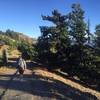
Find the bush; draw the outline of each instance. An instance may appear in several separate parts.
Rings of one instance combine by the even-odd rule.
[[[37,54],[34,46],[26,42],[22,42],[24,41],[18,43],[18,50],[22,53],[22,57],[27,60],[28,59],[33,60],[36,54]]]

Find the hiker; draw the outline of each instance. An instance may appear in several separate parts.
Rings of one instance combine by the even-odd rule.
[[[18,62],[18,70],[20,75],[23,76],[23,74],[26,68],[26,63],[24,59],[20,56]]]

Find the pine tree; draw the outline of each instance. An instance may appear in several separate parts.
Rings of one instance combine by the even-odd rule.
[[[95,51],[97,56],[100,56],[100,24],[98,24],[97,26],[96,24],[95,31]]]
[[[54,61],[54,62],[58,61],[58,62],[62,60],[62,61],[66,61],[66,52],[68,45],[69,47],[70,41],[68,35],[69,35],[68,30],[68,26],[67,19],[68,19],[66,15],[62,15],[56,10],[55,9],[52,13],[52,16],[42,16],[43,20],[46,20],[51,22],[55,25],[48,27],[49,26],[44,26],[40,27],[42,35],[41,36],[39,39],[40,42],[38,42],[42,44],[41,45],[42,51],[39,51],[44,54],[42,55],[46,55],[49,60],[49,62],[52,61],[50,62]],[[45,50],[45,54],[44,52]]]
[[[96,45],[99,50],[100,48],[100,24],[96,26],[95,29],[96,41]]]
[[[93,56],[92,56],[90,47],[86,44],[88,41],[87,36],[86,38],[86,34],[88,37],[89,33],[87,31],[86,22],[85,24],[84,17],[84,12],[80,5],[81,4],[73,4],[72,7],[72,11],[73,12],[69,13],[69,23],[70,31],[70,35],[72,38],[72,44],[70,52],[71,54],[70,59],[73,61],[74,65],[82,67],[84,67],[88,66],[88,67],[92,65],[91,61]]]
[[[86,34],[86,23],[84,21],[84,12],[81,7],[80,4],[73,4],[72,7],[72,11],[73,12],[69,13],[69,19],[70,33],[73,39],[75,44],[77,44],[81,46],[82,45],[86,42],[86,36],[85,38]]]

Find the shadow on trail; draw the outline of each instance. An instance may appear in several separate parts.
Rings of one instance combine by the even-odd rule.
[[[32,94],[32,92],[30,86],[31,85],[30,80],[33,80],[31,78],[33,77],[30,75],[25,74],[27,75],[25,75],[21,78],[19,74],[16,73],[19,71],[15,71],[17,72],[12,75],[10,74],[4,75],[0,75],[0,88],[3,88],[5,90],[1,93],[3,94],[0,94],[0,100],[2,99],[2,98],[6,93],[8,89],[10,90],[21,91],[25,93],[29,93]],[[11,80],[2,80],[2,77],[9,79]]]
[[[0,80],[0,87],[3,87],[4,88],[4,92],[3,90],[2,94],[0,94],[0,100],[2,99],[2,98],[5,94],[13,79],[16,75],[18,71],[17,71],[12,75],[8,76],[9,78],[10,76],[10,80],[6,81]],[[5,77],[8,75],[0,75],[0,77]]]
[[[54,97],[58,99],[56,100],[96,100],[98,99],[94,96],[88,93],[86,93],[79,91],[79,90],[72,87],[63,83],[63,82],[57,80],[51,79],[47,77],[43,77],[38,75],[33,74],[34,79],[33,82],[33,94],[36,95],[44,97]]]
[[[13,75],[0,75],[0,87],[5,88],[5,91],[1,94],[0,95],[0,99],[1,99],[3,95],[4,95],[7,90],[8,89],[20,91],[24,91],[22,92],[27,93],[38,96],[51,98],[51,97],[55,98],[54,97],[58,99],[56,100],[66,100],[70,99],[75,100],[96,100],[98,99],[94,96],[88,93],[85,93],[78,90],[74,88],[69,86],[70,85],[67,85],[60,81],[52,79],[46,77],[42,77],[33,73],[33,75],[24,75],[23,80],[24,81],[19,80],[19,75],[16,75],[16,73]],[[7,77],[5,78],[9,77],[8,78],[10,77],[11,79],[9,81],[5,80],[1,80],[1,77]],[[29,84],[29,81],[32,89],[27,88]],[[8,86],[7,83],[5,86],[5,82],[6,83],[8,82]]]

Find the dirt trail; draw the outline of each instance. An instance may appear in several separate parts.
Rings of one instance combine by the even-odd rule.
[[[29,81],[31,78],[27,76],[31,75],[31,73],[28,69],[26,73],[29,73],[22,78],[16,73],[16,75],[9,76],[11,77],[11,78],[8,83],[9,84],[7,90],[5,92],[4,97],[3,95],[2,100],[23,100],[21,99],[26,100],[32,100],[31,97],[32,99],[32,95],[29,93],[32,93],[31,89],[32,90],[31,84],[30,86],[30,81]]]
[[[71,81],[67,79],[62,78],[62,77],[47,71],[43,70],[37,69],[33,71],[28,69],[26,70],[23,77],[21,78],[18,73],[16,69],[9,69],[5,71],[2,72],[4,73],[0,73],[0,100],[100,100],[100,93],[97,92],[90,89],[86,89],[86,88],[82,86],[77,83]]]
[[[32,71],[27,69],[24,74],[23,78],[22,78],[19,76],[17,71],[15,70],[14,70],[9,73],[9,71],[7,71],[8,73],[0,75],[0,100],[51,100],[51,98],[38,96],[34,95],[33,94],[33,88],[32,84],[33,86],[32,82],[33,78],[32,77]]]

